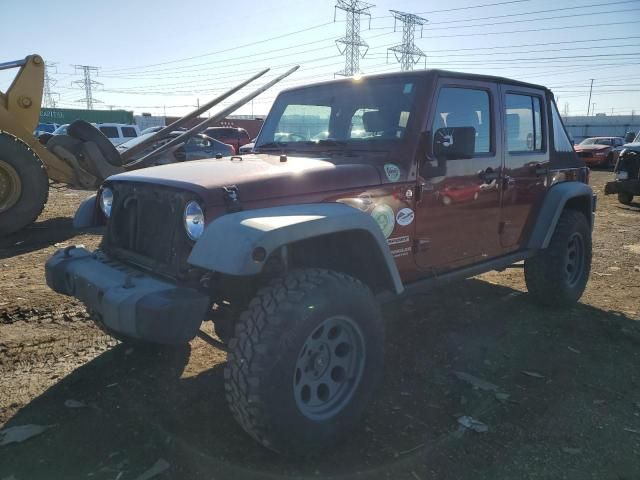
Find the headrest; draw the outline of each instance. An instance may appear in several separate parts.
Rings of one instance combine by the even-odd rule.
[[[382,132],[386,130],[387,126],[385,123],[385,119],[380,111],[374,110],[370,110],[372,111],[367,111],[362,114],[362,120],[364,128],[366,132]]]

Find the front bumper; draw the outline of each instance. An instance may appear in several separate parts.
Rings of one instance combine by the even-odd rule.
[[[211,301],[209,296],[191,288],[182,287],[170,282],[156,278],[109,258],[101,252],[92,253],[83,248],[71,247],[57,251],[47,262],[45,268],[47,285],[56,292],[75,297],[85,304],[95,320],[111,331],[125,336],[162,344],[184,344],[195,336],[210,307]]]
[[[623,193],[627,193],[635,196],[640,194],[640,180],[634,179],[630,179],[626,180],[617,180],[605,183],[605,195]]]

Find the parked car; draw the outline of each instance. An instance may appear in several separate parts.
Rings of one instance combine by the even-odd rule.
[[[610,167],[614,166],[624,142],[623,137],[592,137],[584,140],[574,147],[576,152],[581,159],[589,166]]]
[[[128,141],[133,138],[139,137],[140,133],[138,127],[135,125],[112,123],[100,123],[102,124],[91,123],[110,140],[110,142],[116,146]],[[69,124],[64,124],[57,128],[53,133],[53,135],[66,135]]]
[[[52,133],[61,125],[54,123],[39,123],[34,133],[34,136],[38,137],[42,134],[47,133]]]
[[[618,160],[614,169],[614,180],[605,184],[605,195],[613,194],[617,194],[619,202],[623,204],[628,205],[632,203],[634,196],[640,196],[640,131],[635,139],[630,143],[626,143],[623,147],[619,155]]]
[[[170,163],[196,160],[209,158],[230,156],[236,153],[232,145],[225,144],[202,134],[197,134],[189,139],[185,144],[176,147],[155,158],[153,164],[157,165]],[[126,150],[150,137],[154,132],[152,131],[130,140],[116,147],[119,152]],[[185,132],[178,130],[171,133],[168,137],[157,143],[153,144],[139,154],[137,157],[141,157]]]
[[[256,139],[255,138],[251,140],[251,142],[244,145],[240,147],[238,153],[241,155],[254,152],[253,151],[253,147],[254,149]]]
[[[211,127],[204,130],[202,133],[214,139],[233,146],[236,153],[239,153],[241,146],[251,142],[251,138],[246,130],[242,128],[228,127]]]
[[[55,291],[84,301],[96,324],[124,342],[187,344],[196,334],[229,352],[224,374],[225,390],[231,413],[249,435],[269,449],[286,454],[309,455],[338,444],[357,423],[374,395],[384,372],[385,329],[382,304],[459,280],[524,262],[524,279],[531,299],[550,307],[571,306],[579,300],[589,279],[596,200],[588,183],[589,170],[572,149],[551,91],[543,86],[497,77],[430,70],[338,80],[280,91],[257,139],[253,153],[240,158],[160,166],[118,174],[107,179],[96,196],[83,201],[73,222],[80,227],[106,225],[99,251],[92,252],[80,246],[61,249],[46,262],[47,284]],[[463,187],[463,201],[442,204],[437,186],[444,178]],[[219,341],[199,330],[203,321],[212,321]],[[328,131],[327,139],[311,140],[320,131]],[[200,418],[214,423],[217,411]],[[504,205],[503,198],[511,192],[514,200]],[[417,394],[414,401],[428,401]]]

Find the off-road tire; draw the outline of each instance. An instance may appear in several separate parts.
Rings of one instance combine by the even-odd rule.
[[[561,214],[548,247],[539,251],[534,257],[525,260],[524,271],[526,284],[529,292],[536,301],[544,306],[563,307],[570,306],[579,300],[586,286],[591,267],[592,247],[591,230],[585,215],[577,210],[565,209]],[[578,237],[581,244],[580,252],[575,254],[574,258],[581,257],[581,265],[569,271],[569,254],[572,250],[573,242]]]
[[[224,373],[226,397],[232,414],[246,432],[267,448],[286,455],[308,456],[317,453],[339,441],[358,421],[382,376],[384,348],[384,325],[379,307],[370,289],[358,280],[338,272],[320,269],[306,269],[291,272],[282,277],[272,279],[268,286],[261,288],[241,316],[236,326],[234,338],[230,339],[228,361]],[[337,316],[345,316],[354,321],[362,335],[364,347],[363,367],[358,381],[350,382],[352,393],[348,399],[332,417],[319,420],[308,418],[298,405],[294,391],[294,376],[298,371],[298,364],[305,354],[302,348],[323,323]]]
[[[630,195],[632,194],[625,192],[621,192],[623,193],[618,193],[618,201],[622,204],[626,205],[630,205],[632,203],[633,199],[633,195]]]
[[[49,183],[45,167],[37,155],[23,142],[14,136],[6,132],[0,131],[0,161],[4,162],[17,173],[20,183],[20,194],[15,203],[6,210],[0,213],[0,236],[11,234],[33,223],[42,211],[48,199]]]

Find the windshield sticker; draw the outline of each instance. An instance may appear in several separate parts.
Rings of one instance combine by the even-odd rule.
[[[415,215],[413,210],[409,208],[403,208],[397,212],[396,219],[397,223],[402,226],[406,226],[412,223],[414,219]]]
[[[399,257],[408,256],[411,251],[411,247],[404,247],[399,249],[393,250],[391,250],[392,256],[395,258]]]
[[[385,174],[388,180],[392,182],[396,182],[400,179],[400,175],[401,175],[400,169],[397,165],[393,164],[389,163],[391,164],[385,164],[384,167]]]
[[[412,83],[408,83],[404,85],[403,92],[405,94],[409,94],[412,92],[413,88],[413,84]]]
[[[389,238],[387,240],[388,245],[395,245],[409,242],[410,238],[409,236],[403,236],[399,237]]]
[[[395,216],[392,208],[385,204],[378,204],[373,210],[371,214],[374,219],[380,227],[385,237],[388,238],[391,234],[395,226]]]

